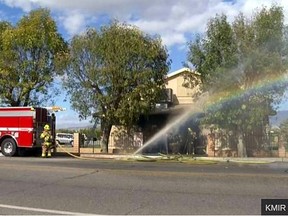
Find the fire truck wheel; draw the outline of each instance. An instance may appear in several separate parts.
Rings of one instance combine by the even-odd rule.
[[[15,139],[9,138],[7,138],[2,142],[1,147],[1,151],[4,156],[14,156],[16,154],[17,150],[17,146],[14,140]]]

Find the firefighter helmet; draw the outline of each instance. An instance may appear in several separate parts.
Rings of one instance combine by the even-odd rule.
[[[50,130],[50,127],[47,123],[44,127],[44,130]]]

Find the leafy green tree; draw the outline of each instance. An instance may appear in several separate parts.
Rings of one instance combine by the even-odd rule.
[[[5,22],[0,23],[0,91],[1,105],[12,106],[17,106],[38,105],[44,102],[50,97],[49,92],[51,93],[53,81],[58,74],[56,70],[57,61],[67,50],[67,45],[64,40],[57,31],[56,23],[52,18],[49,11],[45,9],[38,9],[30,12],[27,16],[23,16],[15,26]]]
[[[205,90],[211,90],[211,86],[216,87],[223,86],[220,84],[223,80],[223,71],[219,68],[230,68],[236,66],[237,62],[236,50],[237,50],[236,42],[233,36],[233,30],[230,24],[229,24],[225,15],[217,16],[209,21],[207,25],[207,29],[206,36],[202,38],[197,34],[195,42],[191,42],[189,45],[188,59],[195,67],[196,71],[200,73],[204,86],[203,86]],[[214,82],[217,80],[218,82]]]
[[[288,149],[288,120],[285,120],[285,121],[281,123],[280,128],[280,136],[282,136],[282,138],[285,144],[286,152]]]
[[[7,30],[12,28],[12,24],[6,21],[1,21],[0,24],[0,38],[2,38],[3,33]],[[4,41],[0,40],[0,50],[4,49],[3,48],[3,42]]]
[[[197,71],[201,74],[203,85],[203,89],[210,92],[215,103],[209,106],[206,117],[206,123],[213,123],[238,135],[243,140],[244,150],[248,145],[250,138],[253,134],[263,134],[255,141],[258,146],[265,141],[265,128],[268,123],[268,116],[274,114],[275,110],[275,106],[279,103],[287,85],[286,81],[274,83],[270,85],[263,85],[269,80],[274,80],[284,75],[287,69],[287,40],[284,23],[283,8],[274,5],[270,9],[264,8],[257,12],[249,19],[239,14],[231,25],[225,15],[217,16],[208,23],[205,37],[198,36],[195,42],[191,42],[189,45],[190,50],[188,55],[188,59],[195,67]],[[241,155],[245,156],[248,152],[242,152]]]
[[[139,119],[140,115],[144,115],[150,112],[154,108],[154,104],[160,96],[161,89],[164,87],[164,76],[169,70],[170,63],[166,49],[162,44],[159,37],[153,37],[145,34],[135,27],[127,24],[123,24],[116,21],[109,25],[103,26],[100,30],[90,29],[84,34],[76,36],[72,39],[70,46],[70,57],[68,61],[66,70],[67,74],[64,81],[66,87],[71,97],[71,103],[73,108],[79,112],[80,118],[85,118],[91,115],[96,120],[100,120],[102,129],[102,151],[107,153],[110,130],[113,124],[117,125],[120,124],[125,126],[129,129]]]

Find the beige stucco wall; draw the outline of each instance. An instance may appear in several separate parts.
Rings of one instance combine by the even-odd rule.
[[[135,132],[131,132],[130,136],[128,136],[127,131],[124,126],[114,125],[113,125],[110,132],[110,135],[108,144],[108,148],[111,148],[116,147],[124,150],[131,149],[140,148],[143,144],[143,133],[134,131]]]
[[[183,86],[183,84],[184,86],[186,81],[183,76],[183,73],[176,75],[167,79],[166,89],[167,88],[171,88],[173,91],[173,104],[177,105],[178,104],[190,104],[194,103],[193,100],[196,95],[200,90],[200,86],[198,84],[196,87],[192,87],[191,85],[188,87]],[[195,75],[195,79],[197,79],[200,83],[200,78]]]

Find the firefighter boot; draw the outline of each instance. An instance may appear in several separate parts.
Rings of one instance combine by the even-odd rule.
[[[46,152],[47,150],[45,145],[43,146],[42,147],[42,156],[41,154],[42,158],[44,158],[46,157]]]
[[[47,157],[51,157],[51,150],[48,150],[47,153]]]

